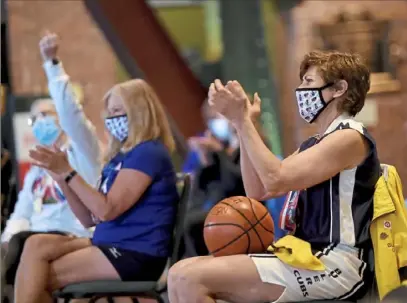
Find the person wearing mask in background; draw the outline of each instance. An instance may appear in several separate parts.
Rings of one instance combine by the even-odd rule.
[[[233,196],[245,195],[245,192],[241,173],[239,140],[235,130],[226,119],[209,107],[206,101],[202,107],[203,116],[207,123],[208,128],[203,136],[197,136],[189,139],[190,151],[184,166],[187,172],[193,172],[195,181],[191,208],[188,212],[185,222],[185,235],[186,255],[190,257],[198,255],[207,255],[208,251],[204,242],[202,231],[204,222],[208,212],[213,205],[225,198]],[[278,220],[280,216],[280,211],[284,203],[285,197],[283,196],[279,198],[264,201],[275,221],[275,236],[277,240],[286,233],[278,227]],[[255,96],[251,113],[251,118],[265,143],[266,140],[261,129],[260,121],[260,99]]]
[[[188,143],[190,150],[183,167],[183,172],[188,172],[193,174],[196,186],[194,189],[194,198],[191,206],[210,208],[212,204],[217,202],[218,197],[223,197],[231,192],[235,192],[242,193],[242,183],[238,184],[241,177],[240,172],[225,179],[221,173],[221,164],[225,164],[238,163],[238,140],[228,121],[216,113],[207,106],[207,101],[202,107],[202,113],[207,125],[207,129],[202,136],[197,136],[189,138]]]
[[[237,140],[234,140],[235,135],[227,120],[209,108],[206,101],[201,108],[201,112],[203,117],[206,122],[207,128],[203,134],[188,139],[189,152],[183,166],[183,171],[192,174],[194,181],[188,213],[185,220],[184,233],[186,256],[205,255],[208,253],[202,234],[203,223],[209,209],[216,203],[229,195],[237,195],[244,194],[243,185],[241,179],[238,150],[236,144]]]
[[[200,191],[204,193],[203,197],[202,206],[208,210],[216,203],[225,197],[232,195],[239,195],[244,194],[243,184],[241,180],[241,176],[239,168],[239,150],[236,135],[226,119],[219,116],[208,121],[208,129],[205,134],[205,137],[196,138],[196,141],[192,144],[196,144],[196,149],[201,159],[201,166],[196,172],[195,178],[196,184]]]
[[[73,214],[60,189],[50,175],[43,169],[32,166],[25,176],[23,188],[19,193],[14,211],[7,222],[5,230],[3,231],[1,239],[3,244],[8,242],[13,235],[26,230],[43,232],[50,231],[61,231],[84,236],[90,236],[89,231],[82,226]],[[84,161],[83,154],[60,127],[58,117],[52,100],[48,99],[39,99],[34,102],[31,108],[31,117],[28,122],[31,126],[34,137],[39,144],[46,146],[55,146],[67,151],[69,161],[85,179],[90,184],[96,185],[99,169],[99,162],[95,154],[95,160],[91,163]]]
[[[13,212],[7,222],[1,237],[2,247],[6,252],[4,266],[2,270],[5,275],[6,283],[10,285],[14,283],[15,275],[26,239],[36,233],[52,232],[67,233],[83,237],[89,237],[92,233],[80,223],[73,213],[61,189],[46,170],[33,165],[25,176],[23,187],[20,192]],[[34,137],[38,143],[44,146],[54,146],[67,151],[70,166],[75,167],[88,183],[95,185],[97,181],[99,168],[97,158],[91,162],[87,162],[78,146],[72,143],[66,133],[61,129],[52,99],[39,99],[34,102],[31,108],[31,116],[30,123]]]
[[[220,139],[212,133],[209,126],[212,120],[216,119],[216,113],[211,110],[208,106],[206,100],[201,107],[201,111],[203,118],[206,123],[207,129],[202,133],[192,137],[188,138],[188,143],[189,151],[183,164],[182,171],[186,173],[190,173],[194,175],[203,167],[207,166],[210,162],[208,155],[211,152],[219,151],[223,149],[223,145]],[[222,134],[219,136],[222,137]]]
[[[186,252],[186,256],[207,255],[208,251],[204,242],[202,230],[206,216],[213,205],[222,200],[228,197],[245,195],[240,165],[240,155],[239,142],[235,130],[225,118],[211,109],[206,101],[202,107],[202,113],[208,127],[203,136],[189,138],[190,154],[195,154],[196,162],[195,166],[190,165],[194,178],[194,185],[190,208],[186,217],[184,229]],[[253,113],[253,120],[257,122],[260,112],[260,104],[256,104],[258,111]]]
[[[204,210],[209,210],[214,204],[227,197],[236,196],[245,194],[240,164],[240,155],[239,140],[235,130],[228,120],[220,115],[215,113],[214,117],[208,121],[209,132],[222,143],[226,144],[227,149],[213,153],[214,167],[219,166],[219,182],[221,190],[216,191],[219,186],[212,189],[210,181],[207,187],[207,191],[211,193],[208,200],[204,206]],[[286,195],[281,195],[283,196],[263,201],[272,216],[275,223],[275,241],[287,233],[279,227],[280,212],[286,199]],[[260,122],[261,102],[257,94],[253,98],[252,104],[251,119],[263,141],[266,145],[266,139],[263,133]],[[207,112],[213,111],[210,107]],[[250,96],[247,97],[252,100]]]
[[[178,197],[175,172],[171,161],[170,152],[174,150],[174,142],[164,110],[155,92],[144,80],[135,79],[114,86],[106,95],[103,101],[104,107],[105,125],[110,134],[109,143],[104,156],[105,164],[103,168],[98,189],[94,189],[81,177],[69,163],[65,153],[59,149],[39,146],[29,152],[34,165],[46,168],[60,186],[73,211],[83,225],[87,227],[96,226],[92,239],[70,237],[62,235],[39,234],[31,236],[26,242],[16,277],[16,302],[51,302],[50,292],[72,283],[93,280],[115,279],[124,281],[157,280],[164,270],[170,251]]]
[[[47,34],[40,41],[40,52],[44,62],[44,68],[49,82],[48,85],[52,100],[40,100],[34,103],[32,107],[31,123],[35,137],[38,143],[46,146],[55,145],[67,150],[70,163],[90,185],[95,186],[101,170],[101,150],[94,126],[87,118],[82,107],[76,97],[69,79],[65,74],[62,67],[57,61],[58,44],[55,34]],[[91,236],[90,232],[81,225],[73,213],[55,182],[44,170],[37,167],[32,167],[26,176],[23,189],[17,202],[20,206],[16,210],[12,216],[8,227],[4,232],[2,240],[7,243],[11,235],[16,234],[11,240],[6,260],[6,275],[8,284],[14,283],[15,274],[26,239],[34,233],[39,231],[68,232],[78,236]],[[29,224],[24,220],[20,220],[20,217],[29,218]],[[23,230],[28,228],[30,231],[18,233],[19,230]],[[58,207],[64,208],[58,212]]]

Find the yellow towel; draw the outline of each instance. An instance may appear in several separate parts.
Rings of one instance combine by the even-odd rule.
[[[304,269],[308,270],[321,271],[325,270],[325,266],[312,252],[311,247],[309,243],[291,235],[288,235],[278,240],[274,245],[269,246],[268,251],[274,253],[280,260],[289,265],[293,267]]]

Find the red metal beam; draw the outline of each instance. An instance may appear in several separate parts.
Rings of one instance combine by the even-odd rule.
[[[84,0],[86,6],[112,46],[121,62],[132,77],[140,77],[139,68],[147,81],[154,87],[170,115],[183,135],[189,137],[204,129],[204,122],[201,115],[200,107],[206,96],[206,91],[188,67],[172,42],[165,30],[161,25],[149,5],[143,0],[121,0],[117,1],[107,0]]]

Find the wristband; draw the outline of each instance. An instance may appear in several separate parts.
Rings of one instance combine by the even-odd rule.
[[[66,184],[70,184],[69,183],[72,179],[73,177],[77,175],[77,172],[74,170],[72,171],[66,176],[64,180]]]

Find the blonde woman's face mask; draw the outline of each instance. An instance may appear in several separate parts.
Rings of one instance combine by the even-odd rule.
[[[127,114],[125,110],[123,102],[121,97],[113,93],[109,98],[107,104],[107,116],[105,119],[105,126],[111,135],[121,142],[123,142],[127,139],[129,131],[129,126]]]

